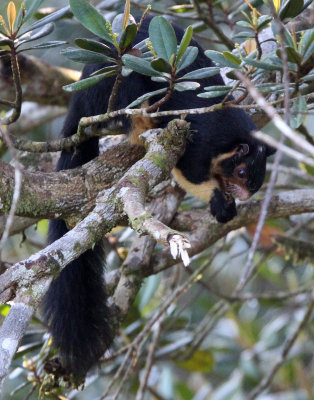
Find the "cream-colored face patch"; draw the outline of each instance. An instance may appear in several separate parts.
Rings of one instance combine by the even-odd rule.
[[[174,168],[172,171],[173,176],[176,182],[186,191],[196,197],[208,203],[210,201],[214,189],[217,188],[219,189],[219,185],[217,181],[213,178],[208,181],[203,182],[200,184],[195,184],[190,182],[184,177],[182,173],[178,168]]]
[[[221,154],[217,157],[212,159],[211,166],[211,171],[215,173],[221,173],[221,165],[220,167],[221,162],[233,156],[237,153],[237,150],[235,148],[234,150],[228,153],[225,153]]]

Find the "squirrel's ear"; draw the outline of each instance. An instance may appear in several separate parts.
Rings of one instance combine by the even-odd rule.
[[[237,153],[241,156],[244,156],[248,154],[250,150],[249,145],[245,143],[244,144],[240,144],[237,149]]]
[[[266,145],[266,155],[267,157],[272,155],[276,152],[276,148],[273,147],[269,145]]]

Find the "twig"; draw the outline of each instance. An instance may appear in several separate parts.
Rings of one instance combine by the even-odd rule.
[[[13,103],[9,102],[13,108],[12,112],[9,116],[0,119],[0,124],[4,125],[8,125],[13,123],[19,118],[21,110],[22,98],[22,92],[20,72],[19,68],[18,59],[14,45],[12,43],[10,51],[10,56],[12,75],[14,84],[15,92],[15,99]]]
[[[302,170],[297,168],[289,167],[282,165],[279,168],[278,172],[283,174],[291,176],[293,175],[298,177],[310,183],[314,183],[314,176],[311,175]],[[267,165],[267,170],[270,171],[273,169],[273,164],[269,163]],[[266,137],[269,138],[269,136]]]
[[[233,50],[235,46],[233,41],[227,36],[224,33],[217,25],[215,21],[211,19],[210,14],[206,15],[205,15],[203,10],[202,10],[198,0],[192,0],[192,2],[198,14],[199,19],[201,19],[216,35],[221,41],[229,50]]]
[[[149,113],[147,108],[133,109],[122,109],[95,116],[87,117],[83,117],[80,121],[77,133],[76,133],[71,136],[57,140],[42,142],[33,141],[15,137],[10,134],[10,139],[13,144],[15,149],[37,153],[48,152],[56,152],[62,150],[68,150],[79,145],[94,136],[103,136],[108,133],[100,133],[96,131],[86,131],[86,128],[93,125],[106,122],[118,116],[127,115],[132,115],[134,116],[141,115],[148,118],[156,118],[166,116],[176,116],[192,114],[201,114],[214,112],[223,108],[254,109],[264,108],[258,104],[243,105],[235,104],[233,100],[224,104],[220,103],[205,107],[188,109],[161,111],[153,112]],[[276,104],[282,102],[284,99],[280,99],[271,103]],[[0,134],[0,140],[2,137],[1,132]]]
[[[156,351],[159,339],[161,332],[161,322],[162,316],[159,321],[157,321],[155,329],[153,334],[152,341],[150,344],[148,353],[145,366],[143,373],[142,379],[140,381],[140,386],[137,392],[136,396],[136,400],[142,400],[144,396],[147,386],[148,380],[154,360],[155,351]]]
[[[255,137],[272,146],[299,162],[304,163],[313,167],[314,167],[314,159],[306,156],[303,154],[277,141],[268,135],[260,131],[256,131],[252,133]]]
[[[127,353],[123,361],[113,377],[110,383],[106,389],[106,390],[101,396],[98,400],[104,400],[107,396],[114,384],[121,374],[124,369],[124,368],[127,363],[131,358],[133,350],[132,346],[131,345],[128,349]]]
[[[0,132],[5,139],[8,146],[12,154],[13,158],[12,163],[14,167],[14,188],[12,200],[10,210],[6,219],[5,226],[2,237],[0,241],[0,256],[4,246],[9,236],[11,227],[13,223],[16,210],[20,195],[21,190],[22,178],[22,167],[18,160],[18,156],[15,152],[14,148],[6,131],[0,128]]]
[[[256,102],[266,113],[278,129],[288,138],[293,141],[296,145],[300,147],[307,153],[314,156],[314,147],[309,143],[301,136],[291,129],[282,119],[276,111],[264,98],[257,90],[251,81],[242,73],[236,70],[235,73],[245,84],[249,92]]]
[[[155,397],[152,397],[157,399],[155,400],[167,400],[167,399],[159,394],[153,387],[149,386],[148,387],[148,391]]]
[[[123,80],[123,77],[121,72],[122,68],[121,58],[120,60],[119,58],[119,65],[120,65],[118,74],[117,75],[109,98],[107,110],[106,112],[108,113],[112,111],[114,111],[115,107],[116,98],[118,94],[119,89]]]
[[[112,387],[114,383],[118,378],[121,374],[127,362],[130,358],[133,351],[141,346],[144,341],[151,330],[155,323],[157,323],[164,314],[170,305],[175,301],[192,286],[193,283],[199,279],[203,270],[207,268],[208,262],[195,271],[184,284],[177,288],[172,295],[168,298],[160,309],[155,314],[129,346],[127,353],[121,365],[115,375],[111,383],[104,394],[98,400],[104,400],[108,394]]]
[[[294,333],[286,340],[279,358],[270,370],[262,380],[258,386],[250,392],[246,400],[253,400],[257,398],[264,390],[268,388],[274,378],[276,373],[286,360],[287,357],[298,336],[302,332],[309,320],[311,316],[314,304],[314,298],[313,294],[312,294],[309,306],[308,306],[304,315],[302,319]]]
[[[273,189],[275,185],[279,165],[281,158],[281,151],[279,150],[275,157],[274,166],[267,189],[264,202],[263,203],[253,240],[243,272],[236,289],[236,294],[240,292],[245,286],[248,281],[252,276],[252,265],[253,259],[266,218],[270,202]],[[261,94],[257,90],[251,81],[242,73],[236,71],[237,76],[245,83],[248,90],[256,102],[261,105],[264,110],[270,117],[274,123],[280,130],[282,134],[279,142],[281,146],[284,141],[284,137],[287,136],[287,131],[290,138],[298,139],[298,144],[302,143],[302,148],[308,152],[311,146],[313,149],[313,156],[314,154],[314,147],[294,132],[291,129],[287,123],[290,119],[285,122],[282,120],[273,107],[269,105]],[[289,90],[289,79],[285,74],[285,89]],[[289,106],[286,102],[284,106]]]

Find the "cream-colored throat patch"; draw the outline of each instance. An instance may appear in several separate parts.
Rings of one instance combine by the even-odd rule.
[[[173,176],[176,182],[186,191],[196,197],[208,203],[212,196],[213,191],[215,188],[219,188],[218,182],[214,179],[204,182],[200,184],[195,184],[190,182],[184,177],[182,173],[178,168],[174,168],[172,171]]]

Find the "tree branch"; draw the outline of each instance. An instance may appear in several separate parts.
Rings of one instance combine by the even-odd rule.
[[[62,90],[62,86],[72,83],[80,78],[80,71],[71,70],[64,68],[60,68],[54,67],[32,56],[18,56],[18,61],[20,70],[23,93],[23,101],[32,101],[42,104],[64,106],[68,104],[70,98],[70,94]],[[0,89],[1,97],[9,99],[13,99],[12,80],[12,74],[10,65],[7,59],[4,58],[0,60]]]
[[[188,124],[180,119],[169,122],[168,128],[161,130],[155,130],[145,137],[145,144],[148,150],[144,158],[136,163],[114,187],[99,194],[94,210],[78,225],[62,237],[26,260],[18,262],[8,270],[2,274],[0,281],[0,296],[6,295],[12,287],[18,300],[26,305],[30,304],[35,308],[39,303],[48,288],[53,275],[55,275],[70,262],[91,247],[124,218],[125,212],[131,212],[131,224],[136,225],[137,230],[144,233],[148,233],[145,224],[145,215],[141,214],[142,222],[137,215],[138,208],[134,210],[127,205],[132,200],[127,196],[138,198],[145,197],[149,190],[169,176],[170,172],[184,151],[185,138],[188,133]],[[0,357],[6,360],[2,376],[6,375],[18,343],[8,354],[7,349],[0,347]],[[32,311],[28,307],[27,322]],[[24,324],[20,331],[24,330],[28,324]],[[4,335],[0,340],[6,340]],[[135,217],[139,218],[135,223]]]
[[[96,197],[100,191],[116,182],[130,166],[134,164],[143,154],[143,149],[138,146],[134,146],[124,143],[108,149],[105,153],[80,168],[58,172],[49,172],[51,173],[23,171],[23,177],[21,191],[22,194],[16,208],[15,215],[19,216],[35,218],[47,218],[66,217],[78,215],[85,216],[93,205]],[[14,185],[14,168],[10,165],[0,160],[0,168],[2,172],[0,179],[0,196],[1,212],[6,213],[10,210]],[[121,165],[121,159],[125,161]]]
[[[188,235],[191,246],[189,253],[190,256],[196,255],[207,248],[226,235],[231,231],[254,222],[258,221],[261,205],[263,200],[252,200],[246,203],[237,206],[238,216],[226,224],[220,224],[205,210],[183,211],[177,214],[171,224],[171,228],[181,231],[187,231],[192,233]],[[283,192],[277,195],[272,196],[267,215],[267,218],[271,219],[284,217],[288,217],[292,215],[310,212],[314,212],[314,189],[303,189],[291,191]],[[168,251],[162,250],[157,255],[153,255],[151,263],[151,273],[157,273],[168,268],[176,263],[171,257]]]

